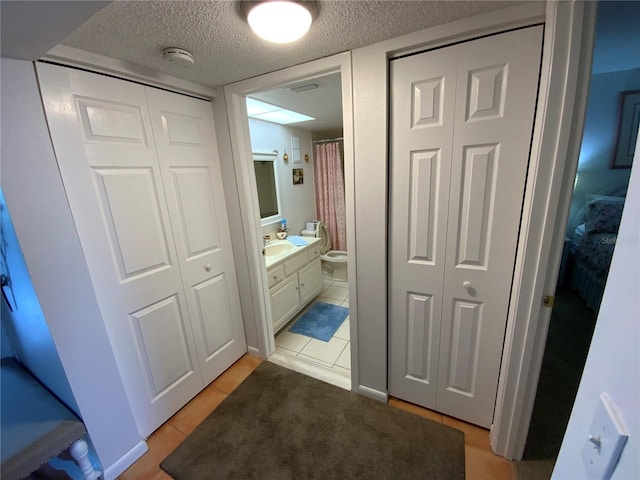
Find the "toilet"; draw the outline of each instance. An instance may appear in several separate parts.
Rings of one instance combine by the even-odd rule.
[[[313,221],[306,224],[307,228],[300,233],[303,236],[317,237],[321,239],[320,256],[322,263],[323,276],[336,281],[348,281],[347,258],[347,251],[330,250],[331,244],[331,240],[325,224],[321,221]]]

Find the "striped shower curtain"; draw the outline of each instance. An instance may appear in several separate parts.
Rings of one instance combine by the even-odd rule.
[[[314,168],[316,208],[317,218],[325,223],[331,239],[331,249],[347,251],[346,232],[345,199],[343,169],[340,151],[338,143],[326,143],[316,145],[314,161]]]

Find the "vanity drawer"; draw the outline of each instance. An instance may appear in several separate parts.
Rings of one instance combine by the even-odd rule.
[[[306,252],[298,252],[294,257],[284,262],[284,272],[287,277],[295,273],[299,269],[304,266],[308,263]]]
[[[307,252],[307,257],[309,262],[320,256],[320,247],[319,245],[315,245],[311,247],[310,247]]]
[[[284,265],[280,265],[272,269],[267,272],[268,282],[269,289],[270,288],[281,281],[285,278]]]

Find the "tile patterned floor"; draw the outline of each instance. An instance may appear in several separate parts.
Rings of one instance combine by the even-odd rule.
[[[120,480],[172,480],[159,467],[160,462],[177,447],[198,424],[208,415],[261,363],[260,359],[247,354],[241,358],[168,421],[152,434],[147,441],[149,451],[120,476]],[[462,431],[465,436],[465,464],[467,480],[515,480],[515,471],[512,463],[493,454],[490,449],[488,431],[461,421],[391,397],[389,403],[392,407],[399,408]]]
[[[304,312],[304,310],[277,334],[275,340],[277,353],[296,362],[304,362],[306,368],[311,368],[323,369],[326,373],[336,374],[346,378],[350,378],[350,348],[349,315],[328,343],[303,335],[289,332],[288,327]],[[323,284],[323,290],[313,302],[317,301],[342,306],[349,308],[348,282],[331,281],[324,279]]]

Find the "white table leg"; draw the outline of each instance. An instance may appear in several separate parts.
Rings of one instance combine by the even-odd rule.
[[[73,459],[81,469],[85,480],[96,480],[101,476],[101,472],[95,470],[88,457],[88,446],[85,440],[80,439],[72,444],[69,450]]]

